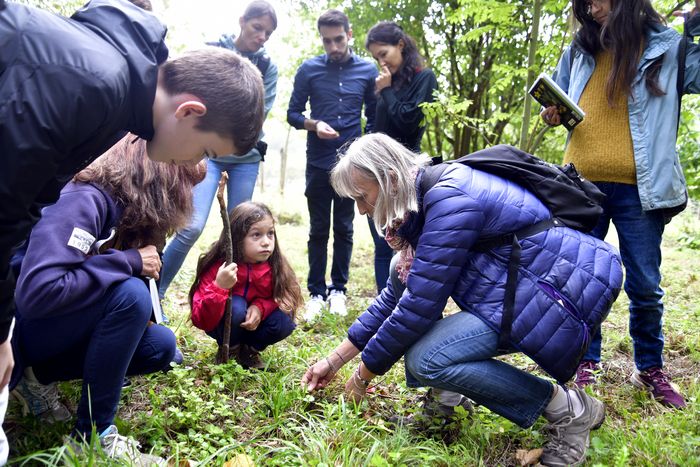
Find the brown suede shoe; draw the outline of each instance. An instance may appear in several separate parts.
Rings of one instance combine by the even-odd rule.
[[[235,360],[245,369],[265,370],[266,364],[262,359],[258,350],[251,346],[244,344],[240,344],[240,350]]]

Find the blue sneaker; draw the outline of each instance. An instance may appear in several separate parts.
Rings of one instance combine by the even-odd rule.
[[[65,405],[60,402],[58,388],[56,382],[45,385],[40,383],[37,379],[31,367],[25,369],[24,374],[17,386],[12,392],[12,397],[19,401],[22,406],[22,412],[24,416],[30,413],[41,420],[49,423],[67,421],[72,417],[71,413]]]

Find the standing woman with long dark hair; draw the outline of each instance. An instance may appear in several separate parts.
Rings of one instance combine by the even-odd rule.
[[[222,172],[228,173],[229,179],[227,187],[227,206],[230,211],[237,205],[252,198],[261,161],[264,160],[267,144],[262,140],[263,134],[254,148],[246,154],[222,155],[207,158],[207,174],[204,180],[196,186],[193,192],[194,200],[194,210],[190,224],[174,236],[168,244],[163,255],[163,267],[159,287],[159,293],[162,298],[182,265],[188,253],[200,236],[206,224]],[[219,40],[208,44],[231,50],[249,59],[261,71],[265,96],[264,109],[266,117],[274,104],[278,74],[278,68],[271,60],[264,47],[277,27],[277,17],[273,6],[265,0],[253,0],[246,8],[239,20],[240,32],[238,36],[226,34],[222,35]]]
[[[415,40],[409,35],[395,22],[383,21],[378,23],[369,30],[365,44],[366,49],[370,52],[381,68],[380,73],[376,80],[375,89],[378,96],[374,132],[384,133],[396,140],[413,152],[419,153],[422,139],[426,127],[421,104],[433,101],[433,93],[437,88],[437,81],[433,71],[425,67],[425,60],[419,53]],[[378,235],[373,222],[368,219],[375,246],[375,276],[378,292],[384,288],[388,278],[393,250],[382,237]]]
[[[573,13],[580,27],[571,46],[562,55],[554,79],[586,113],[585,119],[569,135],[564,161],[573,163],[585,177],[595,182],[607,196],[603,216],[592,234],[601,239],[606,236],[611,220],[617,229],[622,260],[626,270],[625,289],[630,301],[630,332],[633,341],[636,370],[630,379],[634,385],[647,390],[662,404],[676,408],[685,407],[685,399],[672,385],[668,376],[663,370],[662,291],[660,286],[661,240],[668,214],[682,210],[687,198],[685,180],[675,148],[679,99],[676,83],[679,65],[679,34],[665,26],[665,21],[648,0],[573,0]],[[601,335],[598,331],[579,366],[575,383],[580,387],[594,383],[601,357]],[[700,47],[688,41],[685,62],[685,78],[681,88],[683,94],[700,92]],[[694,9],[688,16],[686,26],[693,37],[700,34],[700,0],[696,0]],[[559,125],[560,119],[555,107],[542,111],[542,118],[550,125]]]

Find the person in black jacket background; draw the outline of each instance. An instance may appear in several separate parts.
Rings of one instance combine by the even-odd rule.
[[[419,153],[422,139],[426,127],[421,103],[433,101],[433,93],[437,88],[437,81],[433,71],[425,67],[424,59],[419,53],[415,40],[409,35],[395,22],[383,21],[378,23],[369,30],[365,44],[366,49],[370,52],[381,68],[379,75],[376,79],[375,90],[378,95],[374,132],[384,133],[396,140],[413,152]],[[390,264],[393,252],[385,240],[379,236],[372,221],[368,218],[370,229],[375,245],[375,277],[378,293],[384,288],[389,276]]]
[[[0,391],[8,384],[13,362],[8,336],[13,314],[14,278],[8,266],[12,252],[25,238],[40,216],[41,208],[56,201],[61,189],[76,173],[109,148],[129,131],[146,140],[149,158],[160,161],[198,161],[204,156],[247,152],[255,144],[262,125],[264,95],[260,75],[255,67],[231,51],[213,48],[192,52],[166,63],[168,50],[164,42],[166,28],[155,16],[124,0],[93,0],[68,19],[27,5],[8,3],[0,16],[0,236]]]

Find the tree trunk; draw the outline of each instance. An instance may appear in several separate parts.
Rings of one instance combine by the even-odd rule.
[[[289,141],[292,127],[288,125],[288,129],[284,146],[280,149],[280,172],[279,191],[281,195],[284,195],[286,174],[288,151]]]
[[[527,143],[531,112],[531,100],[528,91],[534,80],[537,46],[539,31],[539,25],[541,10],[541,0],[534,0],[533,16],[532,31],[531,29],[527,68],[528,70],[526,82],[523,115],[519,146],[522,150],[527,151]]]

